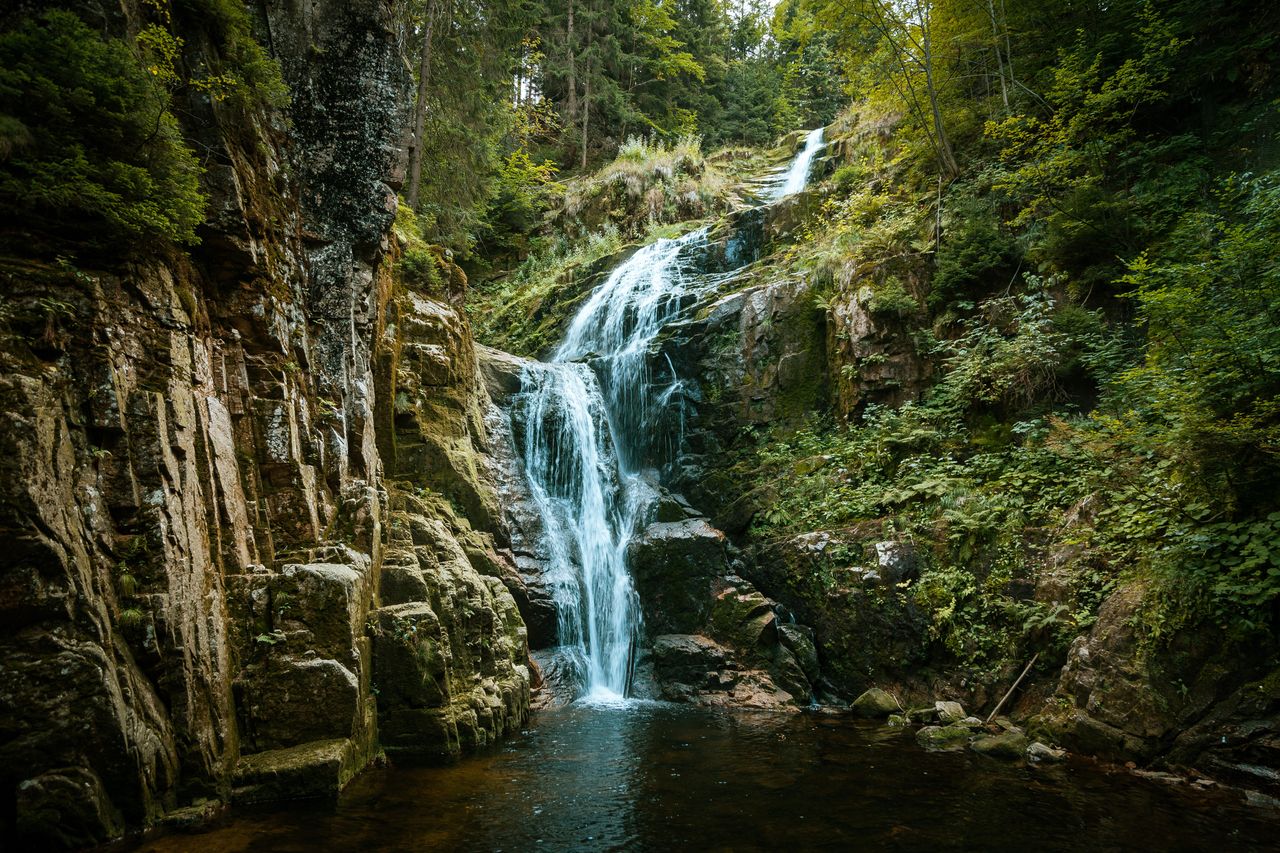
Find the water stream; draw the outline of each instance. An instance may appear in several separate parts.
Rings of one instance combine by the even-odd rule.
[[[560,653],[574,672],[574,679],[588,695],[624,696],[628,689],[641,610],[626,566],[626,548],[654,492],[643,472],[669,447],[662,420],[678,378],[669,370],[664,377],[651,376],[648,349],[664,326],[679,313],[688,286],[697,278],[688,265],[690,250],[705,242],[705,229],[674,239],[663,239],[642,248],[617,268],[583,305],[549,363],[530,364],[524,371],[516,410],[524,425],[523,459],[530,491],[542,517],[548,564],[547,582],[557,606]]]
[[[680,380],[670,364],[655,377],[651,364],[651,348],[661,332],[692,301],[690,297],[716,280],[699,272],[697,260],[708,238],[705,227],[674,239],[661,239],[638,250],[594,290],[577,313],[550,361],[525,367],[514,414],[524,423],[523,461],[532,497],[542,518],[548,570],[546,580],[557,607],[559,654],[584,694],[600,696],[627,695],[640,628],[640,608],[626,564],[626,549],[654,495],[650,471],[677,457],[680,438]],[[771,196],[776,199],[803,190],[823,138],[821,128],[809,133],[804,147],[783,174]]]
[[[774,184],[769,198],[773,201],[777,201],[799,192],[805,188],[808,182],[813,161],[825,145],[824,128],[820,127],[809,132],[806,137],[804,146],[788,168],[780,174],[778,179]]]
[[[338,801],[237,808],[228,823],[205,834],[152,837],[140,846],[155,853],[344,853],[348,851],[774,851],[779,850],[1020,851],[1274,851],[1275,819],[1271,810],[1246,807],[1230,794],[1168,785],[1103,770],[1084,760],[1041,767],[1006,764],[968,751],[930,754],[917,746],[911,731],[831,716],[723,712],[631,700],[622,706],[583,702],[539,714],[537,725],[494,749],[449,767],[399,767],[371,770],[356,779]]]

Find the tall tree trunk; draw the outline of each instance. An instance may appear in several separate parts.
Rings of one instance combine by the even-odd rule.
[[[958,164],[943,125],[932,61],[931,28],[928,13],[917,0],[917,7],[921,29],[923,56],[923,65],[926,77],[926,85],[937,143],[938,153],[941,170],[947,178],[955,177],[959,172]]]
[[[576,56],[574,41],[575,7],[574,0],[569,0],[567,19],[566,47],[567,55],[567,84],[568,90],[566,107],[565,126],[571,129],[575,127],[578,108],[577,101]]]
[[[1008,16],[1005,7],[1005,0],[1000,0],[1000,5],[1004,36],[1005,49],[1004,58],[1011,88],[1016,84],[1011,48],[1011,39],[1008,22]]]
[[[993,46],[997,62],[997,67],[1003,104],[1007,112],[1009,106],[1009,99],[1001,50],[1001,43],[997,23],[997,17],[993,0],[988,0],[988,10],[993,36]]]
[[[587,167],[588,157],[589,120],[591,89],[591,82],[590,51],[592,46],[593,28],[589,19],[587,30],[586,59],[584,66],[584,91],[581,148],[581,168],[585,171]]]
[[[440,11],[439,0],[433,0],[428,5],[422,49],[420,53],[419,78],[415,105],[413,130],[410,142],[408,183],[405,193],[407,204],[414,210],[418,209],[423,162],[423,149],[433,47],[433,36],[435,24]]]

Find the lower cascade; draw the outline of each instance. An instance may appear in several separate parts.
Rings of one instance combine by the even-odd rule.
[[[655,373],[650,358],[653,345],[665,326],[719,277],[698,270],[699,251],[707,245],[706,227],[673,239],[662,239],[645,246],[613,270],[576,314],[550,361],[525,366],[516,409],[525,426],[522,453],[531,495],[539,511],[549,566],[546,579],[557,608],[559,648],[582,694],[608,698],[628,695],[642,623],[639,601],[626,562],[627,547],[655,499],[656,470],[677,457],[683,427],[681,382],[670,363]],[[772,202],[803,189],[823,138],[821,128],[808,132],[806,143],[769,194]]]
[[[654,495],[644,472],[667,448],[657,438],[671,433],[665,420],[679,384],[672,370],[666,377],[652,377],[648,361],[649,348],[665,324],[675,317],[698,277],[689,269],[689,255],[707,237],[704,229],[673,239],[662,239],[643,248],[614,270],[578,313],[550,363],[533,364],[524,369],[519,407],[526,425],[522,451],[531,493],[542,517],[550,567],[547,580],[557,607],[559,643],[573,670],[574,679],[588,694],[625,697],[634,665],[635,642],[641,626],[640,606],[625,561],[626,548]]]

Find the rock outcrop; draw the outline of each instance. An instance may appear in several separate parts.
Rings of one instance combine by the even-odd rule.
[[[652,644],[645,671],[651,674],[659,693],[665,698],[699,704],[763,708],[794,708],[809,705],[820,674],[811,628],[782,621],[782,608],[733,571],[726,536],[701,517],[655,522],[629,545],[628,559],[644,613],[644,628]]]
[[[500,736],[526,717],[530,686],[524,630],[512,593],[520,588],[483,454],[488,406],[466,324],[450,306],[404,290],[391,274],[389,230],[395,209],[409,83],[391,5],[377,0],[266,3],[256,8],[293,96],[288,116],[193,91],[181,111],[206,158],[210,219],[193,251],[159,250],[99,269],[13,258],[2,261],[7,306],[0,330],[0,408],[4,413],[0,524],[7,550],[0,595],[0,838],[38,847],[88,846],[212,803],[334,793],[386,745],[442,755]],[[194,66],[217,44],[201,19],[174,15]]]

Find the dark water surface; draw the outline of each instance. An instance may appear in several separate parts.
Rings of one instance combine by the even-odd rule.
[[[1271,850],[1280,848],[1280,814],[1239,805],[1232,796],[1173,787],[1080,763],[1041,768],[1012,766],[971,753],[927,753],[915,744],[911,733],[836,717],[711,712],[655,703],[636,703],[620,707],[580,705],[539,714],[528,730],[489,753],[443,768],[396,768],[371,771],[356,779],[336,803],[235,810],[227,822],[207,833],[147,839],[140,850],[177,851],[576,850],[888,850],[1073,851]]]

